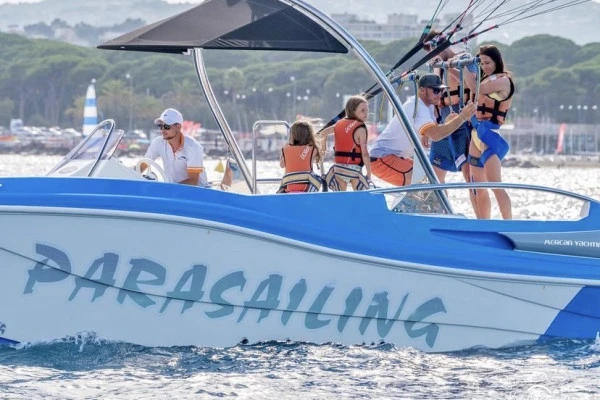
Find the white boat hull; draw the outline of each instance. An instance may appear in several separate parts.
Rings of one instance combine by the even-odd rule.
[[[497,347],[535,341],[543,335],[557,315],[581,289],[581,285],[557,283],[498,274],[476,274],[438,266],[417,265],[323,248],[246,229],[194,219],[142,213],[39,208],[27,211],[13,209],[0,215],[0,226],[11,226],[11,234],[1,239],[0,265],[4,266],[0,288],[3,298],[15,300],[0,313],[5,339],[28,342],[59,338],[84,332],[96,332],[100,337],[152,346],[196,345],[221,347],[268,339],[353,344],[386,342],[431,351],[451,351],[476,346]]]

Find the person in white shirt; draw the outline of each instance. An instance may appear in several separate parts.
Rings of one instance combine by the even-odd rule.
[[[163,135],[153,139],[144,157],[154,160],[160,157],[162,161],[166,177],[169,182],[185,184],[196,186],[209,187],[207,176],[203,164],[203,146],[191,137],[183,134],[181,130],[183,119],[182,114],[178,111],[172,108],[167,108],[154,122]],[[148,166],[141,164],[142,170]]]
[[[419,80],[419,87],[417,95],[409,98],[403,105],[403,109],[414,128],[422,137],[421,142],[430,139],[436,141],[441,140],[452,133],[475,113],[475,107],[471,102],[464,107],[460,114],[449,115],[444,124],[438,124],[434,111],[434,105],[438,104],[443,90],[446,86],[442,84],[441,78],[435,74],[425,74]],[[413,167],[413,158],[414,151],[403,129],[397,116],[393,117],[382,133],[378,137],[370,150],[372,173],[382,180],[397,186],[403,186],[411,183]],[[415,114],[415,102],[417,103]]]

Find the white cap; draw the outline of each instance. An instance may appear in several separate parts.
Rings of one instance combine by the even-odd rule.
[[[161,121],[168,125],[178,124],[182,124],[183,123],[183,119],[182,114],[178,111],[172,108],[168,108],[161,113],[161,116],[154,120],[154,123],[157,124]]]

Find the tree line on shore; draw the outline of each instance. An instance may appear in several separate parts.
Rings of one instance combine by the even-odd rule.
[[[0,48],[4,59],[0,66],[0,125],[7,126],[11,118],[20,118],[28,125],[72,127],[81,128],[86,87],[95,78],[99,119],[112,118],[125,130],[129,127],[149,129],[158,113],[166,107],[178,107],[187,119],[199,121],[207,128],[215,128],[216,124],[200,90],[191,56],[97,50],[55,41],[29,39],[16,35],[0,33]],[[362,92],[374,82],[356,58],[336,55],[257,51],[207,51],[204,56],[213,88],[226,114],[235,116],[239,128],[260,119],[294,119],[297,114],[330,118],[341,110],[343,96]],[[513,102],[513,117],[545,117],[554,122],[600,122],[600,42],[580,46],[567,39],[548,35],[537,35],[524,38],[509,45],[497,43],[515,80],[516,96]],[[376,42],[363,42],[364,47],[386,71],[415,44],[416,38],[383,44]]]

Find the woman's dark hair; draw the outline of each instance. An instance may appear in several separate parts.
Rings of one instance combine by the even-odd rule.
[[[497,47],[493,45],[484,45],[479,48],[478,56],[485,55],[491,58],[494,62],[496,67],[494,73],[495,74],[509,72],[504,70],[504,64],[501,53]]]

